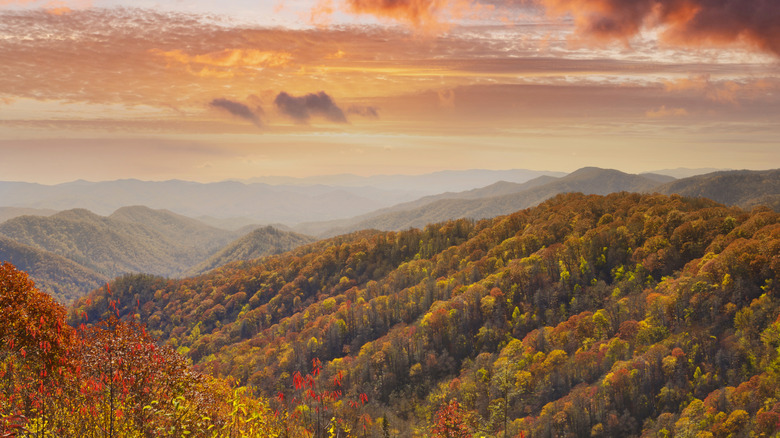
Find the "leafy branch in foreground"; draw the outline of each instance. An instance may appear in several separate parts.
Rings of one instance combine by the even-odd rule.
[[[64,323],[65,310],[48,295],[37,290],[26,274],[5,263],[0,266],[0,306],[3,316],[0,326],[0,436],[119,437],[167,436],[240,437],[276,436],[276,420],[264,399],[249,397],[243,388],[232,389],[227,382],[193,371],[184,358],[169,347],[158,345],[140,324],[112,317],[91,326],[82,325],[75,330]]]

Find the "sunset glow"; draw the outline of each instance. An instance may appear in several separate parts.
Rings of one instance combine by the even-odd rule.
[[[117,0],[70,1],[0,0],[0,175],[2,179],[54,183],[82,178],[96,180],[132,177],[156,180],[175,178],[208,181],[269,175],[291,175],[420,173],[444,169],[523,168],[570,171],[588,164],[636,172],[672,167],[769,168],[780,165],[780,3],[768,1],[645,0],[630,2],[614,0],[302,0],[265,2],[193,0],[163,7],[152,1],[125,2]]]

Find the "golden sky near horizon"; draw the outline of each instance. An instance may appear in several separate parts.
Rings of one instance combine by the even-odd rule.
[[[638,172],[673,167],[780,168],[780,2],[769,0],[369,0],[210,1],[30,0],[0,0],[0,179],[52,183],[81,179],[100,180],[126,178],[210,181],[266,175],[306,176],[342,173],[371,174],[415,174],[446,169],[497,169],[520,168],[569,171],[588,165]]]

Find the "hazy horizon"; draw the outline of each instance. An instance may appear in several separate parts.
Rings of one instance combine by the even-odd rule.
[[[773,23],[780,22],[780,3],[736,0],[671,2],[596,0],[445,0],[389,2],[382,0],[281,0],[272,2],[191,0],[183,2],[108,0],[0,0],[0,75],[0,179],[49,183],[79,180],[101,181],[118,179],[216,181],[272,175],[303,177],[349,173],[364,175],[421,174],[448,169],[545,169],[568,172],[587,165],[636,173],[676,167],[752,169],[780,168],[780,39]]]
[[[380,178],[411,177],[418,177],[431,176],[439,174],[465,172],[496,172],[529,171],[550,174],[569,174],[586,167],[593,167],[605,169],[613,168],[597,166],[583,166],[572,170],[564,171],[553,169],[535,169],[503,168],[491,169],[477,168],[455,169],[444,169],[420,173],[403,173],[369,174],[345,173],[323,174],[306,176],[270,175],[262,175],[245,178],[234,178],[211,180],[185,179],[178,178],[156,179],[148,179],[129,176],[124,178],[104,179],[93,179],[83,178],[46,182],[30,180],[14,180],[4,179],[0,174],[0,182],[38,184],[46,186],[52,186],[82,182],[89,183],[98,183],[122,181],[137,181],[158,183],[176,181],[189,182],[201,184],[236,182],[244,184],[251,184],[258,183],[272,185],[325,185],[340,186],[340,180],[368,180]],[[680,167],[664,169],[653,169],[636,172],[627,172],[622,169],[613,169],[630,174],[658,174],[679,178],[721,171],[743,170],[756,171],[770,170],[775,168],[770,167],[749,169],[723,168],[693,168]],[[676,174],[687,176],[674,176]]]

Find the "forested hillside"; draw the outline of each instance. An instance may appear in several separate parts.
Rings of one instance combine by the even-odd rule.
[[[122,207],[106,218],[83,209],[67,210],[47,217],[26,215],[17,217],[0,224],[0,261],[9,261],[30,274],[41,289],[55,296],[60,302],[68,304],[104,283],[109,278],[128,273],[144,272],[168,277],[183,276],[187,271],[192,275],[234,260],[246,260],[279,253],[312,241],[310,237],[269,227],[254,231],[249,227],[230,231],[207,225],[199,221],[164,210],[156,210],[142,206]]]
[[[70,303],[82,296],[88,291],[95,289],[105,284],[109,277],[98,273],[62,256],[37,248],[19,243],[0,234],[0,261],[7,261],[12,263],[18,268],[28,273],[34,272],[36,285],[38,289],[51,295],[62,303]]]
[[[0,224],[0,233],[20,243],[39,248],[63,256],[99,273],[113,277],[128,272],[145,272],[163,275],[174,275],[204,260],[221,246],[226,244],[235,237],[232,233],[202,225],[197,227],[185,218],[140,207],[117,210],[116,216],[104,217],[83,209],[67,210],[48,217],[32,216],[21,216]],[[141,210],[145,220],[133,219],[132,210]],[[158,218],[164,214],[173,224],[169,224]],[[176,234],[170,236],[170,230],[177,230]]]
[[[683,196],[698,197],[705,197],[729,205],[734,205],[749,209],[758,205],[765,205],[780,213],[780,169],[763,171],[721,171],[692,177],[677,181],[671,182],[657,188],[657,192],[667,194],[676,193]]]
[[[251,260],[266,256],[278,254],[317,240],[311,237],[296,233],[283,231],[270,226],[266,226],[254,230],[232,242],[202,263],[189,270],[187,274],[192,275],[200,274],[234,261]]]
[[[359,406],[367,436],[436,435],[442,422],[477,436],[773,436],[780,420],[780,300],[780,215],[762,207],[749,212],[700,199],[622,193],[607,196],[562,194],[534,208],[480,222],[460,220],[402,232],[363,232],[319,242],[259,261],[233,263],[196,278],[172,281],[148,275],[126,276],[112,282],[112,296],[104,288],[79,301],[71,311],[70,322],[95,321],[114,313],[139,317],[151,332],[193,360],[200,369],[231,377],[269,398],[281,410],[300,387],[289,382],[311,370],[322,382],[337,381],[345,399],[367,401],[366,405],[344,404],[322,397],[319,406],[335,418],[351,418]]]

